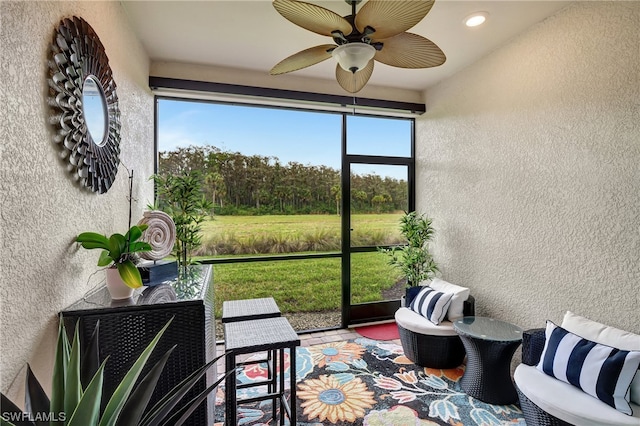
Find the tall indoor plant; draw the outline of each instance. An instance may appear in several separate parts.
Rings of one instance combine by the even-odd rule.
[[[156,205],[152,207],[163,211],[171,216],[176,226],[176,238],[174,253],[180,265],[184,267],[192,262],[191,256],[194,250],[201,245],[201,235],[202,223],[209,215],[214,203],[205,198],[203,190],[203,177],[199,171],[188,171],[181,174],[156,175],[152,176],[156,186],[157,197]]]
[[[414,211],[414,212],[405,213],[400,220],[400,229],[401,233],[406,240],[407,244],[380,250],[389,256],[389,264],[397,268],[402,277],[406,278],[407,282],[407,303],[410,303],[410,299],[420,290],[416,287],[423,281],[433,278],[438,271],[438,267],[429,250],[429,244],[434,235],[435,231],[432,225],[432,219],[425,216]]]

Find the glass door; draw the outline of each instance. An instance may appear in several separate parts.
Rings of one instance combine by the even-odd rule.
[[[399,222],[404,212],[413,210],[413,120],[347,116],[346,121],[346,153],[343,164],[343,259],[343,317],[347,325],[392,318],[400,303],[400,298],[404,293],[405,285],[397,271],[389,265],[387,255],[380,252],[380,248],[403,243],[399,229]]]

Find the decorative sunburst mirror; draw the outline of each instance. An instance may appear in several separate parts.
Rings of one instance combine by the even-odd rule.
[[[97,193],[106,193],[114,182],[118,169],[120,150],[120,113],[116,91],[116,86],[104,47],[94,29],[82,18],[75,17],[68,19],[63,19],[56,30],[52,47],[52,57],[49,63],[50,74],[49,79],[50,94],[49,103],[54,111],[50,121],[56,128],[55,142],[60,145],[61,155],[65,160],[68,168],[82,185]]]

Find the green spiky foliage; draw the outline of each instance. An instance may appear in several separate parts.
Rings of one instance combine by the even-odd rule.
[[[432,240],[435,230],[432,225],[432,220],[415,212],[410,212],[404,214],[400,221],[400,230],[402,234],[407,241],[407,244],[386,249],[379,250],[389,256],[389,264],[397,268],[401,275],[407,279],[407,286],[418,286],[422,281],[433,278],[439,270],[429,250],[429,242]]]
[[[203,194],[204,179],[201,172],[197,170],[190,170],[179,174],[157,175],[152,176],[156,186],[157,198],[155,205],[150,207],[164,211],[172,217],[176,227],[176,239],[174,247],[174,254],[182,268],[194,263],[192,257],[195,250],[202,245],[202,224],[210,214],[213,208],[213,203],[205,198]]]
[[[149,226],[145,224],[141,225],[133,225],[125,235],[115,233],[109,237],[93,232],[88,232],[82,233],[76,237],[76,242],[80,243],[85,249],[102,249],[97,265],[103,267],[113,265],[117,268],[120,276],[125,283],[132,288],[137,288],[142,286],[142,281],[140,273],[133,260],[133,254],[152,250],[152,248],[147,242],[139,241],[143,233]]]
[[[69,342],[62,319],[59,328],[50,400],[28,365],[26,378],[24,411],[1,393],[2,416],[0,420],[0,426],[129,426],[182,425],[206,398],[226,377],[226,374],[191,400],[183,403],[182,399],[206,373],[223,355],[202,366],[177,385],[152,407],[147,409],[153,392],[167,361],[175,346],[168,350],[136,386],[137,381],[151,354],[165,331],[169,327],[171,320],[161,329],[141,354],[116,388],[102,413],[100,407],[103,394],[103,383],[104,369],[109,357],[99,364],[98,340],[99,322],[85,350],[81,352],[77,326],[72,342]]]

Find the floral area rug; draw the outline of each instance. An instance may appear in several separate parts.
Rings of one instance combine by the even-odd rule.
[[[296,400],[297,422],[298,426],[341,425],[397,426],[409,425],[489,426],[526,425],[521,410],[515,405],[501,406],[486,404],[465,394],[458,383],[465,368],[443,370],[418,367],[405,357],[401,346],[393,343],[362,338],[358,339],[297,348],[296,354],[297,384],[297,396]],[[238,411],[238,425],[250,425],[254,426],[270,424],[272,405],[270,400],[257,403],[241,405]],[[238,375],[239,382],[246,383],[266,377],[267,372],[264,365],[251,365]],[[216,426],[224,424],[224,387],[219,387],[216,396]],[[238,398],[254,396],[265,390],[258,388],[247,388],[238,393]],[[287,353],[285,359],[286,375],[290,374]]]

